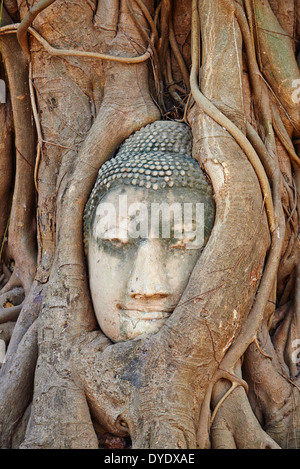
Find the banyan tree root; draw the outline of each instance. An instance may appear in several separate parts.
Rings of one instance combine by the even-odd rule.
[[[20,288],[15,288],[6,293],[0,294],[0,325],[10,321],[16,321],[22,308],[23,302],[25,297],[23,287],[18,287]]]
[[[18,424],[22,418],[26,409],[32,400],[34,371],[36,366],[37,352],[37,322],[36,320],[23,337],[20,343],[12,367],[7,362],[1,370],[1,375],[4,367],[8,368],[7,373],[9,379],[0,379],[0,418],[1,425],[0,444],[1,448],[11,448],[13,438]]]
[[[13,140],[12,136],[13,128],[13,120],[10,99],[7,91],[6,96],[7,102],[0,105],[0,137],[2,143],[0,149],[0,198],[1,202],[0,219],[0,263],[3,258],[3,253],[9,221],[9,216],[11,201],[11,190],[13,171],[13,162],[12,158]],[[2,275],[3,271],[1,264],[0,265],[0,272]],[[1,280],[0,282],[0,290],[1,288]]]
[[[253,148],[240,129],[229,119],[210,101],[202,94],[198,86],[199,58],[199,51],[198,40],[200,32],[199,27],[199,14],[197,4],[198,4],[197,0],[193,0],[193,8],[192,27],[193,41],[192,45],[193,65],[191,73],[191,90],[194,98],[197,104],[206,114],[217,122],[221,126],[227,130],[234,138],[244,151],[249,160],[254,168],[260,183],[266,206],[266,210],[268,215],[269,224],[271,234],[275,229],[276,227],[273,203],[270,185],[262,164]]]
[[[276,97],[276,101],[280,103],[279,109],[283,114],[286,124],[287,129],[290,134],[294,132],[299,135],[300,129],[300,109],[294,99],[294,85],[295,81],[300,79],[300,72],[297,63],[291,39],[286,33],[280,24],[272,10],[268,1],[260,0],[253,2],[253,7],[256,30],[256,38],[259,44],[259,52],[258,57],[260,61],[261,70],[270,86]]]
[[[243,123],[243,102],[233,109],[222,102],[218,113],[219,99],[203,100],[198,87],[199,63],[193,61],[192,88],[203,111],[193,109],[190,115],[195,138],[195,155],[207,170],[214,184],[219,217],[210,244],[192,278],[184,300],[161,334],[139,344],[111,345],[99,332],[87,345],[89,333],[95,326],[86,279],[86,272],[82,250],[81,219],[84,205],[99,167],[117,148],[127,136],[145,124],[159,118],[159,114],[150,97],[146,68],[137,54],[144,50],[143,61],[150,56],[149,51],[156,47],[163,76],[178,102],[185,89],[173,83],[173,66],[161,67],[163,58],[170,62],[171,53],[165,45],[167,35],[187,87],[186,70],[176,47],[176,31],[172,30],[172,16],[161,18],[161,38],[157,32],[159,12],[170,15],[170,2],[164,1],[153,15],[152,1],[110,2],[100,1],[94,21],[107,32],[106,52],[113,61],[105,66],[105,94],[93,126],[79,153],[73,149],[80,145],[74,136],[67,144],[73,152],[47,152],[36,167],[36,179],[39,185],[39,214],[40,232],[47,225],[46,235],[39,238],[41,256],[47,258],[44,276],[37,277],[45,283],[44,289],[37,281],[30,288],[12,337],[10,333],[14,323],[7,323],[6,340],[10,340],[8,363],[2,368],[2,378],[11,375],[10,382],[2,379],[0,392],[1,447],[19,446],[24,439],[25,427],[30,422],[23,447],[98,447],[89,411],[121,438],[132,434],[134,447],[157,447],[161,444],[192,448],[196,446],[195,434],[201,402],[207,402],[204,430],[209,430],[213,447],[237,447],[276,448],[273,422],[280,422],[280,416],[273,416],[267,429],[272,438],[262,429],[262,419],[250,409],[245,380],[252,384],[243,367],[243,379],[232,371],[248,345],[265,364],[269,364],[272,354],[258,334],[265,310],[265,302],[274,301],[274,273],[262,277],[256,305],[250,314],[246,332],[239,333],[249,310],[259,283],[269,239],[264,214],[264,205],[253,169],[240,150],[242,146],[256,171],[266,203],[270,227],[273,235],[269,270],[277,270],[283,231],[277,160],[273,158],[274,144],[273,131],[267,132],[268,127],[279,123],[263,105],[262,127]],[[28,30],[45,47],[44,54],[32,53],[33,79],[39,109],[45,97],[53,99],[50,88],[41,94],[46,83],[39,81],[39,59],[48,60],[47,53],[51,55],[51,68],[56,71],[71,55],[78,61],[89,57],[85,52],[49,46],[51,42],[42,37],[36,15],[37,31],[30,27],[33,17],[31,10],[18,34],[23,42]],[[204,399],[210,376],[215,376],[217,386],[222,378],[233,384],[215,404],[211,418],[212,428],[207,428],[212,392]],[[216,94],[236,81],[237,85],[229,96],[238,101],[241,95],[241,77],[236,63],[234,76],[219,82]],[[237,21],[225,14],[236,42],[230,53],[240,61],[242,48]],[[208,75],[203,63],[202,83],[205,95],[216,76],[223,76],[217,66]],[[37,354],[36,341],[37,327],[39,331],[39,354],[34,400],[31,408],[33,378]],[[290,142],[278,124],[276,132],[291,156]],[[298,389],[289,382],[287,398],[296,402]],[[54,114],[48,120],[40,114],[42,133],[49,130]],[[15,400],[11,418],[7,420],[5,408],[11,401],[11,394]],[[122,55],[128,51],[128,65],[115,62],[115,55]],[[250,22],[243,35],[244,42],[253,34],[254,24]],[[128,4],[134,9],[134,16],[141,20],[141,29],[132,20]],[[42,1],[35,4],[37,14],[52,1]],[[11,288],[18,280],[18,267],[7,288]],[[222,8],[229,4],[231,15],[235,10],[233,2],[219,2]],[[57,209],[57,216],[49,217],[49,204]],[[241,292],[231,286],[236,274]],[[77,121],[72,124],[75,133],[82,129]],[[251,275],[244,280],[250,262],[252,256]],[[61,406],[60,419],[57,423],[57,401]],[[44,301],[39,325],[35,320]],[[250,64],[253,51],[249,48],[246,58]],[[259,84],[253,106],[258,107]],[[143,34],[150,25],[152,38]],[[213,123],[203,112],[216,119],[219,125]],[[82,348],[79,354],[80,335],[84,335]],[[289,376],[284,376],[279,383],[288,383]],[[199,138],[202,122],[206,133]],[[122,76],[122,86],[116,81],[115,76]],[[239,141],[238,146],[223,127]],[[250,18],[249,1],[244,1]],[[229,218],[236,209],[239,217]],[[60,111],[60,126],[65,117]],[[212,54],[217,65],[219,55]],[[257,83],[252,73],[252,87]],[[127,43],[136,44],[131,51]],[[58,59],[61,49],[64,60]],[[228,234],[221,233],[220,224]],[[243,223],[251,232],[245,233]],[[207,56],[207,41],[203,41]],[[265,92],[265,103],[270,104]],[[249,439],[244,431],[249,428]],[[199,155],[199,148],[206,150]],[[261,166],[254,149],[261,159]]]
[[[8,233],[8,242],[6,248],[6,256],[15,261],[14,273],[2,290],[3,294],[16,286],[22,285],[27,294],[31,286],[36,270],[35,194],[33,180],[35,153],[35,132],[32,117],[31,105],[28,81],[28,68],[22,51],[15,36],[8,35],[1,39],[1,49],[9,82],[14,122],[16,157],[16,171],[11,211]],[[1,25],[10,24],[11,20],[3,7]]]
[[[283,337],[279,335],[278,338],[270,337],[267,327],[264,324],[259,335],[260,342],[263,346],[264,356],[253,344],[249,347],[245,355],[245,360],[243,366],[244,375],[250,384],[249,397],[252,407],[261,425],[263,425],[266,432],[284,449],[290,448],[290,449],[299,447],[300,397],[300,388],[296,378],[293,378],[289,372],[287,364],[288,360],[286,354],[284,362],[280,357],[279,342],[282,342]],[[289,314],[284,321],[288,321]]]
[[[32,23],[39,13],[53,4],[57,0],[41,0],[31,8],[28,13],[22,21],[18,29],[17,33],[17,37],[21,47],[28,60],[30,60],[30,53],[28,44],[27,33],[28,29]]]
[[[15,322],[6,322],[5,324],[1,324],[0,329],[0,339],[4,341],[6,346],[7,346],[11,339],[15,325]]]
[[[232,371],[235,364],[244,352],[248,345],[253,340],[257,343],[255,336],[263,318],[261,311],[263,312],[271,293],[280,258],[282,248],[285,229],[285,224],[283,220],[281,202],[278,196],[280,192],[279,179],[279,166],[275,164],[275,172],[272,176],[273,181],[274,201],[274,205],[275,211],[272,217],[275,222],[275,212],[276,214],[276,218],[279,223],[278,228],[280,235],[275,235],[274,226],[272,231],[272,223],[270,225],[272,236],[272,242],[271,253],[261,282],[261,286],[254,307],[247,320],[242,332],[219,366],[220,370]],[[198,90],[196,75],[193,80],[193,69],[192,72],[192,89],[196,95],[196,101],[206,113],[220,123],[221,118],[216,110],[210,104]],[[208,396],[202,405],[200,423],[200,428],[202,435],[199,442],[200,447],[206,447],[209,438],[207,432],[205,437],[203,434],[207,425],[205,422],[209,415],[209,411],[210,397]],[[197,2],[194,0],[193,6],[194,18],[193,25],[197,23]],[[196,48],[197,42],[197,34],[193,38],[194,50],[196,50],[194,56],[197,60],[198,52]],[[236,386],[233,379],[233,384],[231,389],[225,397],[227,399]],[[226,123],[226,118],[223,126],[227,128]],[[260,154],[265,153],[260,151]],[[263,176],[264,180],[267,177]],[[245,330],[247,332],[245,337]]]
[[[15,433],[20,426],[19,422],[23,421],[27,406],[32,401],[32,394],[35,368],[37,357],[37,328],[38,324],[37,319],[40,313],[43,296],[43,286],[35,281],[32,286],[29,293],[24,300],[22,309],[19,315],[17,322],[10,322],[0,325],[0,330],[3,331],[0,336],[6,343],[7,349],[5,357],[5,363],[2,365],[0,375],[0,425],[2,425],[1,438],[1,447],[6,448],[10,448],[16,436]],[[12,396],[16,396],[13,405],[12,413],[9,418],[6,411],[12,404]],[[23,433],[21,442],[25,435]]]
[[[211,435],[212,449],[280,449],[279,445],[263,430],[261,425],[254,414],[249,403],[245,390],[240,387],[235,389],[222,405],[217,414],[212,424]]]
[[[16,0],[4,0],[4,2],[3,3],[6,10],[10,17],[16,22],[19,20],[19,10],[18,1]]]

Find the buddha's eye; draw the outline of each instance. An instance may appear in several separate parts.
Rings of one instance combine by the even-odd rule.
[[[129,236],[127,231],[119,228],[112,228],[114,229],[110,229],[103,233],[103,234],[100,238],[102,242],[115,248],[121,248],[127,245],[131,244],[131,239]]]
[[[194,233],[184,233],[183,235],[172,239],[169,248],[172,249],[184,250],[189,248],[188,247],[194,242],[196,238],[196,234]]]
[[[105,244],[110,245],[115,248],[120,249],[124,247],[125,246],[129,245],[130,243],[129,241],[125,241],[122,239],[115,238],[111,238],[109,239],[104,239],[102,240]]]

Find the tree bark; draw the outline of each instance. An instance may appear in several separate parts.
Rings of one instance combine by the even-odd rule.
[[[4,237],[10,211],[8,239],[3,245],[0,309],[8,351],[0,372],[0,448],[99,448],[98,434],[107,432],[121,440],[130,437],[133,449],[257,448],[299,447],[299,369],[293,344],[299,339],[299,150],[300,110],[293,97],[299,73],[296,57],[299,51],[299,2],[270,0],[244,1],[242,5],[232,1],[137,0],[70,2],[63,1],[5,1],[0,31],[1,48],[12,102],[0,108],[1,143],[0,147],[1,187],[0,239]],[[212,184],[216,206],[214,228],[174,312],[157,334],[134,341],[114,344],[99,330],[91,302],[82,235],[83,212],[101,165],[115,154],[122,142],[137,130],[157,120],[178,119],[190,125],[193,135],[193,154]],[[25,300],[20,306],[14,293],[19,286]],[[12,197],[10,192],[13,176],[15,180]],[[20,20],[22,25],[8,26]]]

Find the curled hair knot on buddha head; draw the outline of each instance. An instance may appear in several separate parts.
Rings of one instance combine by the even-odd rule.
[[[211,193],[211,189],[199,164],[192,157],[192,135],[188,125],[172,121],[156,121],[131,135],[120,147],[116,156],[102,165],[99,171],[95,185],[86,206],[84,214],[84,234],[85,246],[87,243],[88,235],[95,211],[101,199],[108,190],[120,185],[137,187],[155,190],[176,187],[187,187],[198,189],[204,193]]]

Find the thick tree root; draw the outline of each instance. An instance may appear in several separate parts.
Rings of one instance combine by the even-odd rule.
[[[20,277],[20,273],[18,272],[18,268],[15,266],[13,271],[8,280],[2,288],[0,292],[0,295],[4,294],[9,292],[15,288],[22,287],[22,283]]]
[[[29,26],[28,31],[36,40],[42,44],[45,49],[51,56],[62,57],[78,57],[94,59],[103,60],[121,63],[126,64],[136,64],[141,63],[148,60],[151,56],[151,51],[147,48],[146,52],[139,56],[135,57],[124,57],[105,54],[94,52],[76,50],[64,49],[60,49],[53,47],[33,28]],[[19,24],[16,24],[0,28],[0,34],[12,34],[17,33],[17,29],[19,26]]]
[[[4,36],[1,40],[1,48],[9,81],[14,122],[16,155],[16,170],[14,190],[8,235],[8,244],[7,248],[8,254],[15,262],[15,271],[14,278],[18,277],[27,294],[31,286],[35,274],[36,266],[35,213],[35,196],[33,179],[35,152],[35,133],[32,118],[30,96],[28,82],[28,67],[25,63],[25,58],[15,36]],[[3,7],[1,25],[10,24],[11,20]],[[12,282],[3,289],[7,291],[14,283]]]
[[[5,366],[2,370],[0,377],[4,378],[5,375],[8,379],[8,368],[13,366],[12,364],[15,358],[15,355],[21,342],[29,329],[39,316],[42,305],[43,297],[43,285],[41,285],[36,281],[34,281],[30,290],[28,294],[24,300],[22,304],[22,308],[19,314],[18,319],[15,325],[13,333],[9,345],[6,356],[6,362]]]
[[[0,339],[4,341],[6,345],[7,346],[11,339],[15,325],[15,322],[8,322],[4,324],[1,324],[0,329]]]
[[[228,396],[226,400],[218,411],[212,426],[211,433],[212,449],[280,449],[280,447],[262,428],[260,424],[254,415],[245,392],[241,387],[234,390],[230,396]]]
[[[33,380],[37,356],[37,322],[35,322],[24,336],[18,348],[16,359],[8,370],[9,380],[0,377],[0,447],[3,448],[10,448],[12,443],[13,436],[17,426],[26,409],[32,400],[33,384]],[[9,366],[6,362],[5,367]]]
[[[266,325],[264,325],[259,335],[260,342],[264,342],[264,349],[272,358],[272,360],[263,356],[253,345],[249,347],[245,355],[245,360],[243,366],[243,371],[249,384],[250,382],[249,398],[251,405],[257,417],[267,433],[272,437],[281,448],[295,448],[299,447],[300,397],[299,388],[296,383],[287,377],[288,373],[288,368],[280,356],[284,351],[272,343]],[[271,338],[275,342],[282,342],[282,338],[289,335],[282,330],[283,334]],[[280,348],[284,348],[284,344],[280,343]]]
[[[9,216],[11,201],[11,195],[12,175],[13,171],[12,144],[13,119],[10,98],[8,93],[6,93],[6,104],[2,103],[0,106],[0,137],[1,141],[0,152],[0,198],[1,202],[0,219],[0,274],[2,270],[1,265],[4,245],[9,223]],[[1,281],[0,283],[0,290],[1,288]],[[1,64],[1,58],[0,60],[0,66]]]
[[[270,252],[261,282],[259,291],[253,308],[233,346],[229,350],[222,361],[219,366],[220,371],[216,372],[215,377],[210,383],[216,383],[218,379],[218,374],[222,370],[232,373],[236,364],[245,351],[248,345],[253,341],[255,341],[256,333],[263,319],[263,313],[272,290],[281,254],[284,239],[285,225],[282,215],[282,209],[280,200],[278,196],[279,192],[279,170],[275,163],[275,172],[272,176],[274,181],[273,185],[273,189],[275,193],[275,207],[273,204],[273,199],[267,176],[264,169],[253,148],[248,148],[248,141],[238,129],[235,130],[233,124],[214,107],[210,101],[205,98],[198,88],[197,77],[199,65],[198,61],[199,53],[198,47],[199,25],[197,0],[193,1],[193,12],[192,27],[193,41],[192,46],[193,63],[191,75],[191,88],[198,106],[219,124],[226,128],[241,146],[253,166],[260,181],[263,193],[266,198],[266,193],[263,187],[267,187],[268,198],[271,203],[267,212],[269,216],[269,224],[272,237],[272,243]],[[211,397],[210,399],[213,384],[207,391],[206,397],[202,405],[200,421],[200,426],[199,446],[203,448],[209,445],[209,425],[210,413],[209,408]],[[251,46],[249,33],[248,43],[249,55]],[[229,392],[235,390],[233,386]],[[241,22],[243,17],[239,15]],[[257,140],[253,132],[254,140]],[[254,157],[250,156],[255,153]],[[247,145],[243,144],[247,141]]]
[[[199,21],[198,2],[197,0],[193,0],[192,33],[193,41],[192,52],[193,62],[190,80],[192,94],[198,106],[210,117],[229,132],[241,147],[244,151],[249,160],[254,168],[260,183],[266,206],[270,229],[271,234],[275,231],[276,225],[272,196],[269,182],[262,164],[254,149],[245,136],[233,122],[229,119],[210,101],[201,93],[198,84],[199,60],[199,48],[198,44],[199,32]]]
[[[57,0],[41,0],[31,8],[28,13],[22,21],[18,28],[17,35],[18,40],[23,51],[26,57],[30,60],[30,54],[27,37],[27,33],[28,29],[32,23],[39,13],[53,4]]]
[[[213,379],[210,382],[208,387],[206,391],[205,397],[202,403],[198,428],[199,428],[197,438],[197,446],[201,449],[206,449],[210,447],[210,437],[209,439],[210,428],[216,416],[219,409],[224,402],[231,394],[236,388],[241,386],[244,387],[245,391],[248,392],[248,386],[246,382],[237,376],[222,370],[218,370],[214,375]],[[232,383],[230,388],[219,401],[215,408],[212,417],[210,410],[212,396],[214,388],[218,381],[225,379]]]
[[[16,321],[22,308],[22,305],[25,297],[23,288],[16,288],[1,295],[0,296],[0,325],[10,321]]]

